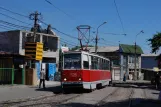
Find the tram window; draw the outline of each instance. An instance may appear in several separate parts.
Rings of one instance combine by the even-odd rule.
[[[99,67],[98,58],[94,56],[91,56],[91,60],[92,64],[91,62],[92,67],[91,65],[92,69],[99,69]]]
[[[89,69],[89,62],[87,61],[83,61],[83,65],[84,69]]]
[[[89,69],[89,60],[88,55],[83,54],[82,56],[83,62],[83,68],[85,69]]]
[[[103,67],[104,65],[103,69],[106,70],[106,63],[104,58],[103,63]]]
[[[109,61],[107,61],[107,62],[107,70],[111,69],[110,68],[109,64],[110,65]]]
[[[102,70],[102,58],[100,58],[99,61],[99,69]]]
[[[65,54],[64,57],[64,69],[80,69],[81,67],[81,54]]]

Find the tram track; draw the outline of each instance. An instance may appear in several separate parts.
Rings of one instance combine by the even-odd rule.
[[[134,89],[132,87],[131,90],[129,97],[129,100],[128,107],[132,107],[132,98],[134,93]]]
[[[55,97],[63,94],[61,92],[60,94],[56,94],[52,95],[40,96],[38,99],[37,97],[35,98],[31,97],[33,98],[20,99],[16,99],[13,101],[4,101],[0,103],[0,107],[2,105],[11,105],[23,103],[31,101],[37,101],[42,100],[48,98]]]
[[[71,97],[63,99],[64,100],[57,100],[53,102],[44,102],[33,104],[26,104],[22,106],[21,105],[18,107],[24,107],[28,106],[28,107],[32,106],[33,107],[33,106],[46,105],[54,106],[59,105],[72,100],[76,98],[81,96],[83,94],[78,94],[80,95],[72,95]],[[63,94],[62,93],[62,95],[63,95]],[[64,97],[65,97],[65,96],[64,95]]]
[[[102,106],[105,104],[105,100],[111,96],[119,90],[119,88],[117,88],[105,97],[99,101],[93,106],[97,107]]]

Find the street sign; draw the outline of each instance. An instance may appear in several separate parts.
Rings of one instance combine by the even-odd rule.
[[[35,43],[31,42],[27,42],[26,44],[25,42],[25,56],[26,56],[30,57],[28,59],[42,60],[43,54],[43,43],[38,43],[40,42]]]

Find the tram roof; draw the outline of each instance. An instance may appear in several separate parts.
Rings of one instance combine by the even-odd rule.
[[[87,54],[100,57],[101,58],[109,60],[110,59],[103,56],[101,56],[97,54],[84,51],[69,51],[64,53],[65,54],[69,54],[80,53]]]

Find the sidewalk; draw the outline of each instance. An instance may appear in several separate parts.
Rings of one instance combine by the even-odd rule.
[[[115,84],[137,84],[137,85],[141,84],[139,85],[143,84],[150,85],[152,83],[150,81],[144,80],[136,80],[138,81],[131,80],[121,81],[117,80],[113,80],[112,83]]]
[[[0,102],[5,101],[9,101],[17,99],[25,99],[35,97],[33,98],[42,96],[47,95],[53,95],[54,93],[53,94],[53,90],[56,86],[60,86],[60,82],[50,81],[46,81],[46,88],[47,88],[46,90],[40,89],[38,89],[38,86],[32,86],[22,85],[6,86],[0,86]]]

